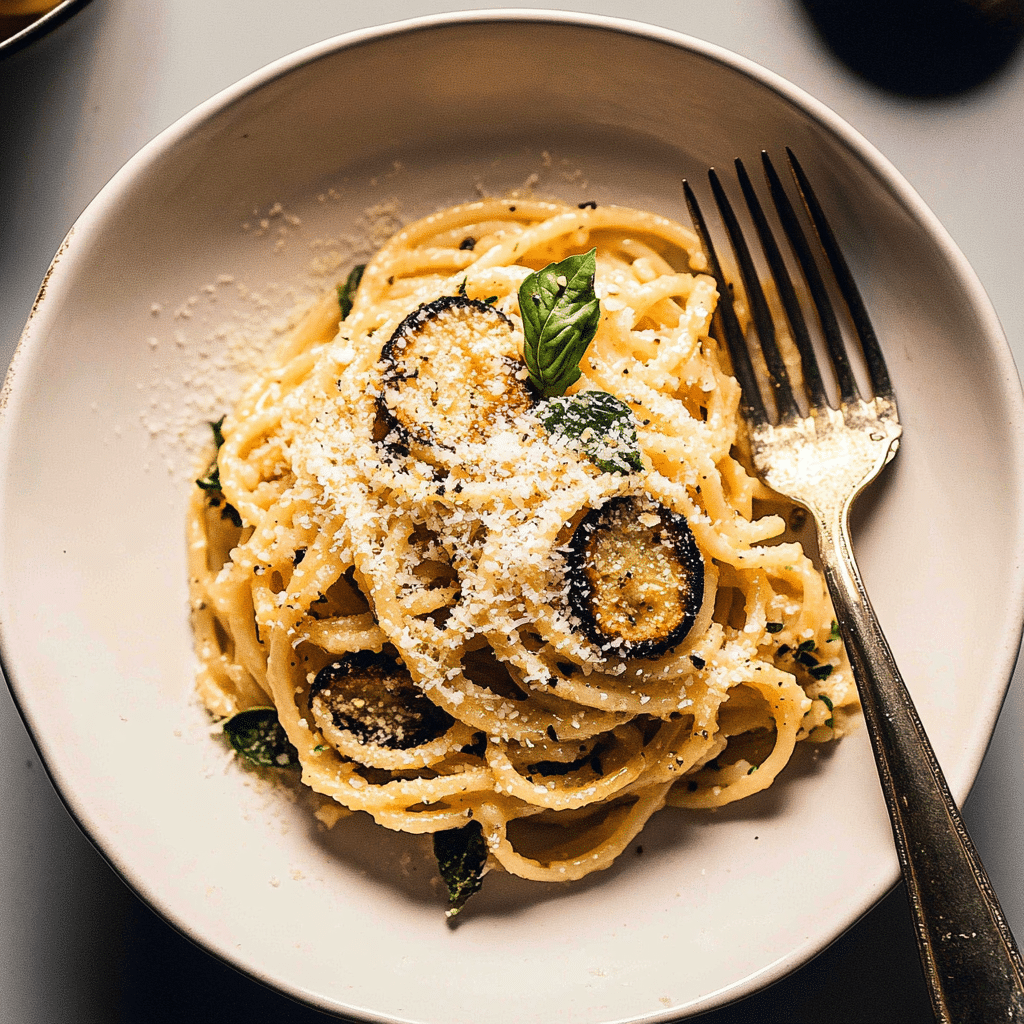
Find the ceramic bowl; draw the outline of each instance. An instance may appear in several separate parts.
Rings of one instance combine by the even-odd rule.
[[[406,220],[481,194],[532,194],[636,206],[685,219],[679,179],[703,181],[707,167],[794,148],[818,188],[886,349],[906,433],[899,455],[859,506],[854,543],[877,611],[957,797],[965,796],[985,752],[1019,647],[1024,557],[1020,388],[1007,345],[977,278],[934,217],[886,159],[827,108],[775,75],[717,47],[652,27],[572,14],[490,11],[432,18],[333,38],[275,63],[207,102],[160,135],[114,177],[73,227],[48,273],[7,378],[0,414],[0,646],[4,671],[52,778],[81,826],[139,895],[203,948],[263,982],[319,1008],[374,1022],[530,1024],[668,1021],[709,1009],[768,984],[824,948],[886,892],[898,877],[889,828],[864,731],[798,756],[771,790],[715,813],[661,812],[612,869],[567,886],[544,886],[494,874],[455,928],[447,926],[428,844],[351,817],[325,832],[300,793],[230,762],[194,697],[183,515],[209,422],[228,409],[247,368],[301,306]]]

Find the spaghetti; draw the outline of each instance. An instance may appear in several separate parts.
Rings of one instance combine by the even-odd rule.
[[[719,807],[769,787],[802,739],[831,740],[856,706],[855,688],[821,575],[787,529],[785,508],[744,470],[737,387],[710,332],[717,294],[691,231],[661,216],[619,207],[491,200],[459,206],[420,220],[396,234],[367,265],[343,321],[336,294],[324,296],[292,331],[224,421],[212,478],[195,490],[189,513],[190,573],[200,696],[216,718],[271,706],[297,754],[305,784],[349,811],[365,811],[387,829],[445,834],[477,822],[490,864],[529,879],[565,882],[610,865],[660,807]],[[594,248],[597,327],[565,399],[541,399],[525,366],[520,288],[531,273]],[[550,427],[551,404],[595,392],[627,410],[631,462],[606,463],[587,446],[588,436]],[[685,533],[695,550],[677,565],[674,544]],[[580,606],[578,591],[600,604],[598,611]]]

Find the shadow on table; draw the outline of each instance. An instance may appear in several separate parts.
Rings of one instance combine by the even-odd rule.
[[[883,90],[903,96],[923,99],[948,97],[969,91],[989,81],[1012,59],[1024,37],[1024,0],[800,0],[800,4],[830,51],[856,74]]]
[[[8,302],[0,312],[0,356],[4,371],[29,312],[32,298],[52,256],[84,201],[70,194],[69,181],[73,176],[61,170],[73,166],[87,112],[84,103],[103,16],[103,4],[91,4],[45,37],[0,58],[0,276]],[[13,242],[24,236],[41,242],[30,254]],[[24,298],[23,306],[10,301]]]

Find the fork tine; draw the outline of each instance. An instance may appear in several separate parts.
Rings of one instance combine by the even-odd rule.
[[[789,323],[792,335],[801,357],[802,373],[812,408],[822,409],[829,404],[827,395],[804,316],[789,273],[750,179],[741,160],[735,161],[738,179],[767,260]]]
[[[722,326],[734,373],[740,384],[744,416],[751,425],[761,426],[768,423],[768,418],[743,334],[739,326],[733,306],[731,293],[723,274],[702,213],[689,183],[684,179],[682,185],[688,210],[720,294],[717,310]]]
[[[757,334],[765,361],[780,420],[799,417],[800,412],[794,397],[787,369],[777,346],[775,326],[747,245],[731,205],[715,171],[711,169],[708,174],[715,200],[728,234],[740,269]]]
[[[762,163],[774,205],[787,236],[800,264],[812,296],[834,369],[843,405],[855,403],[860,397],[856,381],[852,371],[840,328],[825,285],[804,232],[776,171],[767,153],[762,151]]]
[[[860,339],[872,386],[875,395],[893,401],[894,395],[886,363],[861,295],[818,200],[802,168],[792,150],[787,147],[786,151],[792,172],[849,311]]]

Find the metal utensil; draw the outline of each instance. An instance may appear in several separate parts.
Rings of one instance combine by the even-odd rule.
[[[793,153],[787,150],[790,167],[818,241],[858,336],[873,396],[862,397],[825,280],[800,220],[767,153],[762,155],[769,196],[806,282],[839,395],[838,408],[832,407],[797,293],[753,185],[741,161],[735,161],[739,184],[800,358],[807,413],[803,413],[777,342],[774,321],[741,227],[716,171],[709,171],[710,186],[738,264],[764,364],[773,413],[767,405],[707,227],[690,184],[683,182],[687,205],[718,286],[721,328],[742,393],[741,409],[747,424],[753,468],[768,486],[805,506],[814,517],[822,566],[857,683],[913,915],[923,969],[937,1020],[949,1024],[995,1024],[1002,1021],[1024,1021],[1024,963],[870,604],[852,550],[848,522],[853,501],[895,455],[901,432],[893,386],[863,301],[814,192]]]

